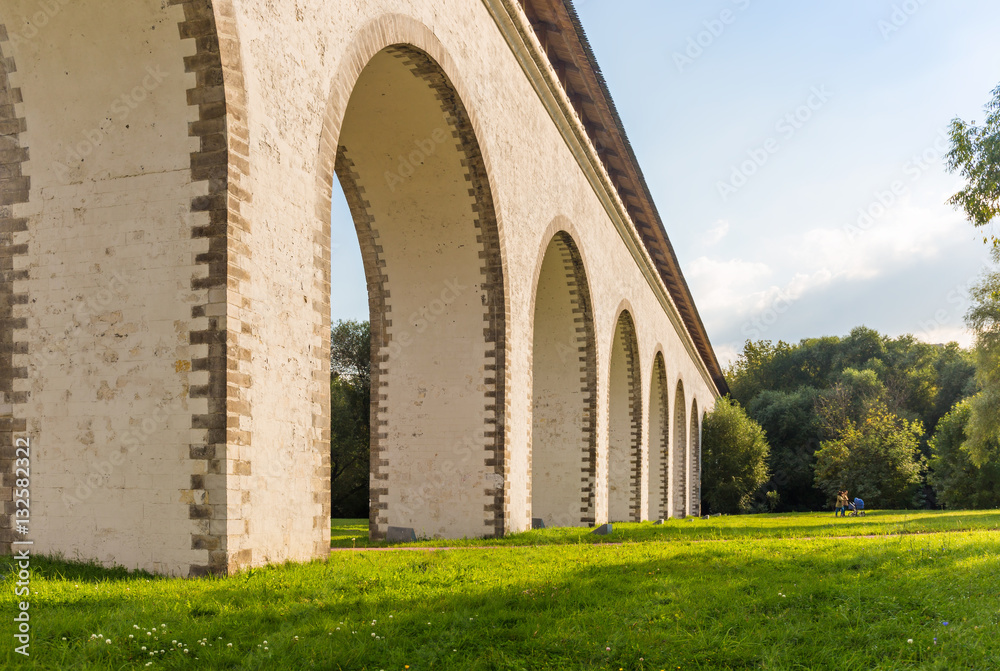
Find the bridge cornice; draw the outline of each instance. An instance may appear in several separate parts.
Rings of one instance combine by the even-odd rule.
[[[576,105],[596,103],[593,98],[561,83],[570,69],[577,73],[590,68],[592,77],[599,80],[590,63],[553,62],[538,37],[531,21],[518,0],[482,0],[550,117],[556,126],[629,251],[679,334],[685,347],[708,386],[721,396],[729,390],[674,254],[630,148],[617,119],[607,120],[616,132],[607,137],[609,142],[622,147],[621,153],[610,147],[610,153],[627,156],[627,173],[617,173],[619,185],[611,176],[608,167],[595,145],[596,130],[587,128]],[[639,205],[654,218],[656,230],[647,224],[647,235],[641,235],[622,195],[623,190],[638,201]],[[657,248],[659,261],[653,260],[650,247]],[[610,110],[609,100],[603,100],[604,111]],[[562,0],[557,0],[556,5],[566,10]],[[667,287],[667,278],[672,280],[672,287]]]

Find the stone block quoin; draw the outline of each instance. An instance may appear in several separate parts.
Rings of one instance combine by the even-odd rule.
[[[230,0],[166,0],[168,4],[182,6],[185,20],[178,24],[180,38],[195,40],[196,54],[184,58],[185,71],[195,75],[195,87],[187,91],[187,104],[198,109],[198,120],[189,124],[189,136],[200,138],[199,150],[191,154],[191,181],[207,181],[208,193],[191,199],[192,237],[207,239],[209,250],[197,256],[195,262],[207,267],[207,276],[192,279],[192,289],[203,295],[203,301],[192,307],[192,319],[204,318],[207,327],[189,332],[190,345],[207,345],[207,356],[193,359],[192,371],[208,371],[208,384],[190,388],[190,397],[208,399],[208,413],[192,415],[191,428],[205,430],[205,442],[190,445],[190,459],[207,462],[204,468],[192,469],[191,488],[204,503],[190,503],[190,519],[202,521],[201,533],[192,533],[192,549],[207,551],[205,563],[191,565],[188,575],[224,574],[253,562],[251,548],[230,547],[230,542],[241,530],[233,527],[243,522],[227,516],[227,490],[221,485],[207,490],[203,473],[227,476],[212,481],[225,482],[231,475],[252,475],[252,464],[240,448],[250,448],[249,406],[242,392],[252,384],[247,368],[251,353],[244,342],[249,324],[230,319],[228,304],[236,302],[244,312],[253,308],[241,289],[249,277],[247,273],[249,222],[243,215],[242,206],[252,200],[245,186],[249,171],[249,131],[235,17]],[[253,496],[245,489],[242,497]]]
[[[17,70],[14,61],[4,50],[4,43],[8,41],[8,33],[4,24],[0,24],[0,475],[0,501],[3,505],[3,517],[0,521],[0,554],[11,554],[11,543],[21,537],[14,528],[15,438],[28,430],[23,408],[28,399],[28,391],[15,391],[15,381],[27,379],[27,367],[14,367],[14,354],[28,354],[28,343],[25,337],[26,319],[13,317],[13,305],[28,303],[28,294],[15,292],[15,281],[28,279],[28,269],[14,270],[15,258],[27,255],[28,245],[16,243],[17,234],[27,231],[27,219],[15,216],[16,206],[30,201],[30,178],[23,174],[23,163],[29,159],[28,149],[21,141],[21,134],[27,130],[26,120],[18,115],[17,107],[23,101],[20,89],[11,87],[8,74]]]

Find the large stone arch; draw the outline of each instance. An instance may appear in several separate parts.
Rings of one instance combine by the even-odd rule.
[[[596,345],[589,285],[583,258],[573,237],[566,230],[560,230],[549,239],[538,268],[533,302],[532,391],[532,424],[529,456],[529,495],[533,518],[541,519],[546,526],[572,526],[593,524],[595,520],[596,450]]]
[[[637,521],[641,520],[642,430],[642,397],[641,368],[634,320],[628,308],[619,312],[611,345],[608,386],[608,521]]]
[[[32,497],[48,528],[35,547],[55,551],[71,547],[78,555],[192,574],[225,570],[250,561],[252,551],[231,540],[243,532],[241,521],[228,513],[247,501],[227,501],[226,475],[238,470],[231,445],[249,443],[239,408],[242,333],[229,327],[226,290],[239,296],[242,248],[229,228],[248,232],[239,207],[250,200],[241,183],[248,167],[248,137],[238,35],[229,0],[170,2],[142,0],[122,6],[11,0],[0,7],[0,36],[7,65],[16,63],[18,87],[0,95],[0,116],[16,120],[3,125],[5,165],[12,149],[31,154],[30,166],[15,181],[1,180],[7,270],[14,255],[28,256],[24,270],[4,273],[2,292],[17,296],[3,331],[14,357],[0,374],[10,413],[6,425],[49,446],[32,465],[39,484]],[[56,409],[93,403],[97,406],[77,415]],[[142,533],[154,522],[143,518],[156,508],[158,534]],[[36,291],[46,299],[29,310],[30,295]],[[28,328],[31,342],[16,332]]]
[[[672,479],[674,516],[683,517],[688,514],[688,485],[689,475],[687,469],[688,460],[687,456],[688,450],[685,394],[683,380],[679,379],[677,383],[674,398],[674,432],[672,468],[673,472]]]
[[[655,520],[669,518],[670,455],[669,424],[669,403],[665,360],[662,351],[657,351],[651,370],[648,433],[648,518]]]
[[[689,440],[690,445],[689,452],[689,473],[688,478],[690,485],[690,493],[689,514],[700,515],[701,505],[701,437],[699,409],[697,399],[693,398],[692,403],[690,420],[691,422]]]
[[[486,167],[468,112],[445,70],[429,53],[409,44],[394,44],[375,53],[357,75],[339,130],[334,167],[355,220],[368,282],[372,340],[371,537],[383,538],[389,526],[413,528],[418,534],[438,537],[502,535],[505,529],[505,298],[498,229]],[[325,209],[329,210],[328,192],[324,188]],[[323,221],[328,239],[329,215]]]

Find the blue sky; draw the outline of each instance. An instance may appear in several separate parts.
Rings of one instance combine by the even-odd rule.
[[[943,169],[944,133],[952,117],[982,120],[982,107],[1000,78],[1000,3],[983,0],[846,0],[815,2],[748,0],[578,0],[576,5],[716,351],[724,364],[736,355],[747,338],[795,341],[807,337],[845,334],[861,323],[893,336],[909,332],[928,342],[971,342],[961,320],[967,308],[966,289],[985,268],[990,256],[974,228],[945,201],[962,183]],[[367,319],[367,301],[356,238],[339,193],[334,197],[332,313],[337,318]]]

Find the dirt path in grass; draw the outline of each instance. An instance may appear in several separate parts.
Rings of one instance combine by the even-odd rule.
[[[921,531],[884,534],[849,535],[827,536],[810,536],[743,538],[697,539],[685,541],[691,543],[724,542],[742,540],[836,540],[896,538],[908,536],[960,533],[976,531],[987,531],[991,529],[952,529],[954,530]],[[536,548],[562,545],[566,544],[551,543],[553,544],[485,546],[401,546],[345,548],[331,548],[331,554],[339,552],[400,551],[443,551],[466,550],[493,550],[523,548]],[[588,543],[584,545],[594,547],[617,547],[626,544],[625,542],[607,542],[605,543]],[[679,539],[669,539],[675,542],[684,542]],[[637,541],[636,543],[647,542],[651,541]]]

